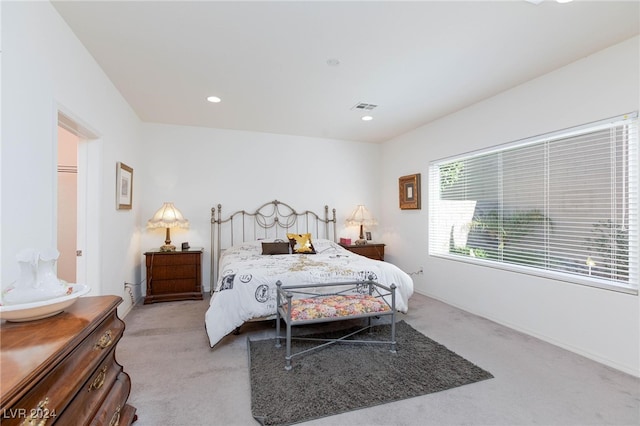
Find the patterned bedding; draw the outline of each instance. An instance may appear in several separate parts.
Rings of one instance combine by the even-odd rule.
[[[379,298],[369,295],[335,295],[331,296],[299,299],[292,300],[291,317],[293,321],[299,321],[331,318],[346,317],[373,313],[377,313],[390,311],[391,307]],[[284,303],[285,311],[288,310],[287,303]]]
[[[375,281],[385,285],[396,284],[396,308],[403,313],[408,310],[408,300],[413,293],[413,282],[410,276],[392,264],[369,259],[350,252],[334,242],[327,240],[312,240],[317,254],[262,255],[262,241],[253,241],[234,246],[226,250],[220,260],[218,281],[205,317],[206,330],[212,347],[228,334],[248,320],[276,315],[276,283],[279,279],[284,286],[303,284],[365,281],[370,277]]]

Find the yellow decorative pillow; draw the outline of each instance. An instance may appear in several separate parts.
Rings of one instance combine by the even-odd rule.
[[[288,233],[287,236],[290,242],[292,249],[292,253],[307,254],[315,254],[316,252],[311,240],[311,233],[301,234]]]

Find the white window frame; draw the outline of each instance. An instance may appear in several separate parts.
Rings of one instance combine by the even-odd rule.
[[[638,273],[640,237],[638,218],[639,214],[638,197],[639,178],[638,173],[638,113],[636,112],[588,124],[492,147],[482,150],[433,161],[429,165],[429,255],[459,261],[579,284],[631,294],[638,294]],[[628,212],[629,216],[628,235],[628,281],[622,281],[568,272],[556,269],[552,266],[533,267],[484,258],[473,257],[473,249],[470,254],[451,253],[451,243],[445,248],[444,234],[453,219],[462,222],[470,219],[469,211],[473,211],[475,205],[473,200],[469,200],[469,205],[465,213],[458,218],[451,219],[452,213],[456,214],[456,209],[442,210],[446,201],[441,198],[441,182],[440,172],[441,166],[491,154],[508,152],[517,149],[575,137],[597,131],[616,127],[624,124],[630,129],[628,138],[629,146],[628,187],[626,191],[629,201]],[[502,176],[500,176],[499,197],[503,195]],[[548,251],[548,242],[544,245]],[[456,199],[458,204],[463,200]],[[451,232],[453,238],[453,226]]]

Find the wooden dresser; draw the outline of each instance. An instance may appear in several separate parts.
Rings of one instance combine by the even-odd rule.
[[[169,252],[151,251],[144,253],[146,257],[146,274],[147,279],[146,296],[144,300],[144,304],[167,301],[184,300],[203,300],[201,284],[201,265],[202,249],[189,249],[191,250]]]
[[[131,386],[130,378],[115,358],[116,346],[122,335],[125,327],[124,322],[118,318],[116,308],[123,300],[116,296],[81,297],[70,307],[60,314],[44,319],[27,322],[15,323],[3,321],[0,325],[0,355],[1,401],[0,424],[5,425],[74,425],[129,425],[136,419],[135,408],[127,404]]]
[[[350,251],[357,254],[376,260],[384,261],[384,250],[385,244],[379,243],[366,243],[368,244],[356,245],[349,245],[341,244],[341,246]]]

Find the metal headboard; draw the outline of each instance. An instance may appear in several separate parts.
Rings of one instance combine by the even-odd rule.
[[[329,214],[329,207],[325,204],[323,216],[308,210],[298,212],[289,205],[277,200],[273,200],[262,205],[253,212],[242,210],[237,211],[223,219],[221,203],[211,209],[211,273],[210,280],[211,292],[213,292],[217,281],[219,262],[223,250],[238,243],[260,239],[286,239],[286,233],[312,233],[314,238],[324,238],[336,242],[336,209],[332,209],[331,218]]]

